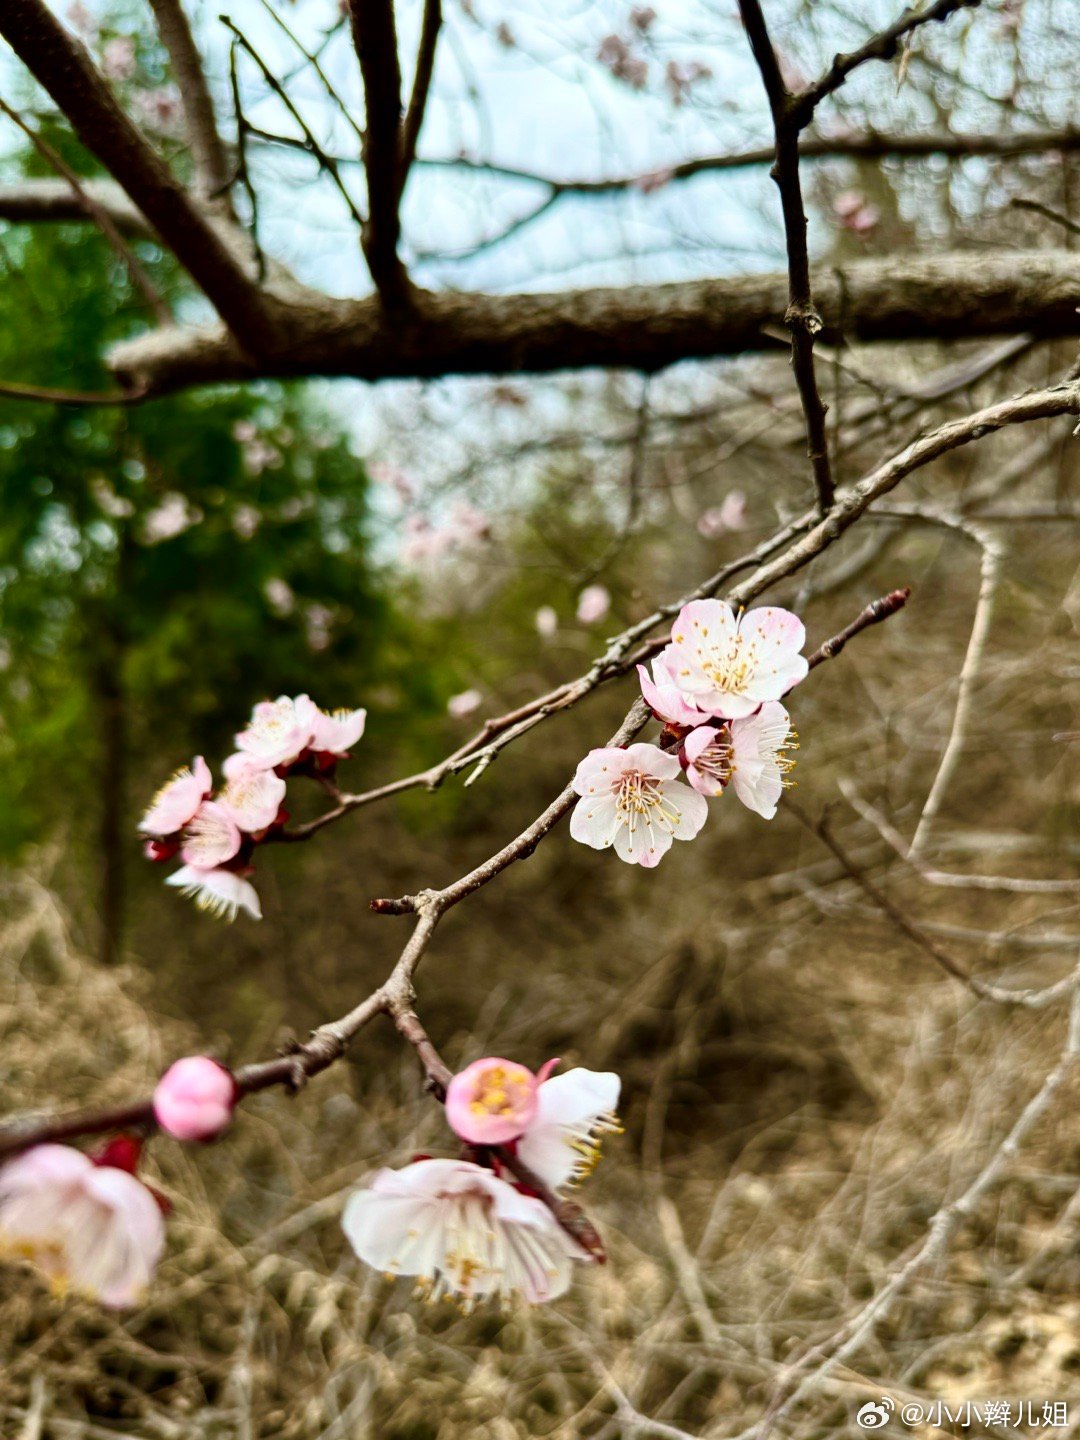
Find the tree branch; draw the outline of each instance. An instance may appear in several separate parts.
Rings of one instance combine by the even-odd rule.
[[[218,203],[226,214],[233,215],[229,193],[232,175],[217,127],[212,100],[203,66],[181,0],[150,0],[160,38],[169,56],[174,78],[178,85],[196,176],[196,190],[204,200]]]
[[[42,178],[25,180],[0,186],[0,220],[10,223],[81,222],[90,219],[86,206],[67,180]],[[80,179],[80,187],[96,208],[107,215],[121,234],[145,237],[154,235],[153,229],[138,209],[133,205],[119,185],[110,180]]]
[[[364,232],[364,251],[376,290],[384,303],[398,307],[408,296],[410,286],[398,253],[400,226],[398,209],[402,183],[401,106],[401,77],[392,0],[349,0],[352,35],[363,78],[367,121],[363,155],[368,185],[368,218]]]
[[[787,275],[771,274],[666,284],[509,295],[415,292],[407,320],[389,321],[377,300],[335,300],[308,292],[286,312],[288,342],[271,361],[250,358],[220,329],[188,329],[142,337],[116,346],[108,361],[117,378],[142,382],[150,394],[163,394],[192,385],[277,376],[346,375],[367,380],[507,372],[541,373],[605,366],[652,372],[683,360],[774,349],[777,342],[766,332],[783,318],[788,292]],[[826,341],[972,338],[1021,332],[1040,338],[1076,336],[1080,256],[1066,251],[1038,250],[863,260],[813,272],[812,283]]]
[[[818,80],[800,92],[795,99],[795,113],[800,128],[805,128],[821,101],[841,87],[855,70],[870,60],[890,61],[895,57],[901,41],[921,26],[933,22],[943,22],[962,8],[976,8],[982,0],[936,0],[921,10],[909,6],[893,25],[875,34],[861,46],[848,54],[837,54],[830,69]]]
[[[117,180],[201,288],[242,346],[272,348],[277,332],[265,302],[222,231],[197,207],[117,103],[83,46],[69,34],[41,0],[5,0],[0,9],[0,33],[64,113],[84,145]]]
[[[437,43],[442,21],[441,0],[425,0],[414,81],[402,131],[401,156],[402,190],[415,157],[417,145],[422,126],[433,73]]]
[[[911,136],[885,132],[838,136],[800,136],[799,160],[838,159],[918,159],[938,155],[960,159],[979,156],[1005,158],[1056,151],[1066,154],[1080,150],[1080,129],[1069,128],[1005,134],[978,134],[929,131]],[[703,174],[771,165],[776,157],[774,145],[733,152],[693,157],[652,171],[612,176],[598,179],[556,177],[516,167],[500,165],[467,156],[421,157],[416,162],[422,166],[456,168],[543,186],[558,195],[600,195],[633,189],[646,189]],[[272,137],[279,143],[290,144],[290,137]]]

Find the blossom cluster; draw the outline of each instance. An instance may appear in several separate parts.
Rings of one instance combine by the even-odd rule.
[[[256,919],[262,918],[258,895],[250,880],[255,848],[283,827],[289,815],[284,806],[288,776],[303,775],[328,778],[364,733],[366,710],[324,712],[306,695],[261,702],[254,707],[247,727],[235,736],[236,751],[223,762],[224,787],[214,793],[211,771],[201,755],[176,773],[157,794],[139,823],[148,859],[161,863],[179,857],[183,865],[164,882],[193,897],[200,907],[232,921],[241,908]]]
[[[588,1263],[596,1257],[562,1227],[549,1205],[506,1167],[505,1155],[513,1155],[532,1178],[555,1194],[584,1180],[598,1161],[603,1134],[620,1130],[615,1114],[620,1087],[617,1075],[578,1068],[553,1077],[556,1061],[550,1061],[536,1074],[517,1062],[491,1057],[475,1061],[451,1080],[446,1097],[446,1120],[468,1149],[462,1158],[419,1157],[400,1169],[382,1169],[347,1202],[342,1221],[347,1238],[360,1259],[390,1276],[415,1276],[418,1291],[429,1300],[452,1296],[467,1309],[485,1297],[506,1300],[518,1294],[531,1304],[553,1300],[568,1290],[575,1263]]]
[[[738,615],[722,600],[699,600],[683,606],[672,628],[670,642],[653,662],[651,672],[643,665],[638,666],[642,696],[664,728],[659,742],[595,749],[579,763],[572,785],[581,798],[571,817],[572,837],[597,849],[613,847],[620,859],[649,868],[656,866],[675,840],[693,840],[706,822],[709,798],[719,797],[729,784],[746,806],[768,820],[774,816],[792,761],[788,753],[797,740],[781,698],[805,677],[809,663],[801,653],[806,629],[793,613],[777,607],[762,607]]]
[[[568,1289],[574,1264],[596,1258],[561,1225],[549,1202],[552,1195],[584,1178],[596,1163],[603,1134],[620,1130],[614,1113],[620,1089],[617,1075],[576,1069],[553,1078],[554,1060],[535,1074],[515,1062],[489,1058],[475,1062],[451,1080],[446,1098],[446,1120],[467,1146],[461,1158],[419,1158],[399,1170],[383,1169],[349,1199],[343,1218],[345,1234],[359,1257],[390,1276],[411,1275],[428,1299],[451,1295],[468,1309],[479,1299],[521,1297],[533,1304],[556,1298]],[[122,1133],[91,1154],[63,1144],[38,1144],[0,1168],[0,1258],[32,1265],[58,1294],[75,1293],[110,1308],[126,1308],[144,1299],[165,1245],[169,1201],[136,1175],[144,1143]],[[240,1089],[228,1070],[207,1056],[191,1056],[176,1062],[160,1080],[153,1095],[153,1116],[162,1131],[176,1140],[204,1142],[217,1138],[229,1123]],[[511,1156],[521,1163],[514,1167],[551,1193],[545,1198],[505,1168]]]

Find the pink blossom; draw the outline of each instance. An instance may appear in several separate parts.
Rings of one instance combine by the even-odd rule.
[[[193,817],[204,799],[209,795],[212,788],[211,773],[203,758],[199,756],[194,759],[191,769],[184,767],[176,771],[172,777],[157,793],[139,823],[138,830],[145,835],[165,837],[178,833]]]
[[[255,506],[248,504],[238,504],[232,513],[232,526],[238,537],[245,540],[254,537],[262,521],[261,513]]]
[[[490,540],[491,536],[491,526],[489,518],[481,511],[474,506],[465,502],[459,502],[451,511],[448,528],[453,538],[458,542],[464,544],[475,544]]]
[[[639,664],[637,668],[643,697],[657,718],[668,724],[684,726],[700,725],[706,714],[693,706],[678,687],[663,660],[658,657],[652,661],[652,678],[644,665]]]
[[[255,439],[258,433],[256,425],[251,420],[238,420],[232,425],[231,432],[234,439],[241,444],[246,444]]]
[[[354,1193],[346,1204],[342,1223],[348,1240],[361,1260],[384,1274],[416,1276],[420,1289],[432,1300],[447,1294],[458,1296],[467,1307],[488,1296],[506,1300],[518,1293],[529,1303],[541,1303],[557,1298],[569,1288],[573,1262],[588,1262],[592,1257],[564,1231],[546,1205],[478,1164],[462,1160],[421,1159],[399,1170],[378,1170],[369,1186]]]
[[[316,602],[307,605],[304,610],[305,638],[310,649],[318,653],[328,649],[331,643],[334,613],[330,608]]]
[[[142,522],[142,539],[144,544],[151,546],[175,538],[203,520],[203,511],[189,502],[185,496],[176,492],[169,492],[154,509],[147,513]]]
[[[805,677],[809,664],[799,652],[805,642],[805,627],[793,613],[775,606],[750,610],[737,619],[727,602],[711,599],[691,602],[682,609],[672,629],[672,639],[659,658],[688,703],[715,717],[733,719],[749,716],[766,700],[777,700]]]
[[[707,801],[679,780],[681,768],[677,758],[650,744],[638,743],[625,748],[596,748],[578,764],[572,786],[582,799],[570,815],[572,838],[599,850],[613,845],[620,859],[652,869],[676,840],[691,840],[700,831],[708,815]]]
[[[28,1261],[44,1274],[57,1292],[72,1290],[114,1309],[135,1304],[147,1289],[164,1245],[164,1227],[160,1207],[151,1192],[128,1171],[106,1163],[97,1164],[88,1156],[68,1146],[47,1144],[32,1148],[0,1169],[0,1255]]]
[[[674,178],[674,168],[666,167],[639,175],[634,181],[634,186],[642,195],[650,195],[666,187]]]
[[[371,464],[368,468],[369,475],[376,483],[390,487],[405,505],[413,503],[416,497],[415,486],[403,470],[390,463],[379,461]]]
[[[237,747],[248,756],[252,765],[261,768],[272,768],[293,763],[311,743],[318,712],[314,703],[306,694],[294,698],[283,696],[256,704],[247,728],[235,736]]]
[[[620,1081],[617,1074],[576,1068],[556,1077],[548,1074],[557,1062],[551,1060],[540,1072],[535,1114],[517,1143],[517,1152],[522,1161],[553,1190],[579,1183],[589,1175],[599,1160],[603,1135],[622,1132],[616,1114],[619,1101]]]
[[[778,701],[764,703],[757,713],[719,728],[702,726],[692,731],[683,741],[683,752],[687,762],[687,779],[701,795],[718,796],[730,781],[741,802],[766,819],[774,818],[787,775],[795,764],[785,752],[796,747],[796,737],[787,712]]]
[[[338,759],[346,758],[348,752],[361,738],[365,729],[367,713],[366,709],[361,708],[356,710],[338,709],[329,713],[317,709],[312,732],[311,748],[318,752],[333,756]]]
[[[138,91],[134,97],[136,109],[145,123],[166,133],[175,129],[181,113],[179,92],[173,86],[169,85],[146,91]]]
[[[246,833],[253,833],[264,830],[274,824],[286,793],[286,782],[272,770],[260,769],[252,765],[242,752],[231,756],[224,762],[223,770],[227,783],[219,798],[220,808],[239,830]]]
[[[91,37],[96,33],[97,25],[96,20],[82,0],[74,0],[67,8],[66,17],[69,25],[86,37]]]
[[[712,72],[709,66],[695,61],[684,64],[674,60],[669,60],[665,68],[665,85],[674,104],[681,105],[695,83],[711,78]]]
[[[129,36],[120,36],[109,40],[105,45],[102,52],[102,70],[108,78],[117,81],[124,81],[131,78],[136,68],[136,48],[134,39]]]
[[[240,849],[241,833],[228,808],[216,801],[204,801],[185,829],[180,854],[184,864],[200,870],[213,870],[234,857]]]
[[[739,490],[733,490],[727,494],[720,506],[710,508],[703,512],[697,523],[697,532],[707,539],[713,539],[726,532],[746,529],[747,522],[747,501],[744,493]]]
[[[445,1104],[447,1121],[456,1134],[470,1143],[482,1145],[499,1145],[520,1137],[537,1114],[539,1078],[523,1065],[495,1057],[488,1057],[474,1062],[453,1077],[448,1087]]]
[[[587,586],[580,594],[576,613],[578,621],[582,624],[588,625],[600,621],[608,614],[611,603],[610,593],[605,586],[598,584]]]
[[[463,719],[474,713],[483,703],[482,691],[472,688],[450,697],[447,703],[447,712],[453,719]]]
[[[844,228],[861,235],[869,234],[880,221],[880,211],[858,191],[845,191],[835,197],[833,204],[834,212]]]
[[[538,608],[534,618],[534,623],[538,634],[545,639],[550,639],[557,633],[559,624],[557,612],[551,605],[545,605]]]
[[[230,922],[234,920],[239,910],[243,910],[255,919],[261,919],[262,915],[257,893],[251,884],[233,871],[221,868],[205,870],[188,864],[166,878],[165,884],[180,889],[181,893],[194,899],[199,908],[218,918],[223,918]]]
[[[280,618],[286,618],[294,611],[296,603],[295,594],[290,585],[283,579],[279,577],[272,577],[263,584],[263,594],[272,612]]]
[[[216,1137],[229,1123],[237,1096],[237,1085],[229,1071],[215,1061],[206,1056],[190,1056],[177,1061],[165,1073],[154,1090],[153,1101],[154,1115],[161,1129],[174,1138],[183,1141],[205,1141]]]

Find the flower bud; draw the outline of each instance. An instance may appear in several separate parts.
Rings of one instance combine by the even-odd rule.
[[[237,1097],[236,1082],[229,1071],[208,1056],[191,1056],[175,1062],[160,1080],[154,1092],[153,1105],[155,1117],[162,1130],[174,1138],[182,1141],[214,1139],[228,1125]]]

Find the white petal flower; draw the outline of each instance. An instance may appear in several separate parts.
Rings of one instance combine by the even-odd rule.
[[[774,606],[748,611],[737,619],[727,602],[701,599],[684,606],[672,629],[672,640],[660,657],[672,679],[688,700],[699,709],[720,718],[735,719],[752,715],[763,701],[778,700],[805,677],[809,667],[806,658],[799,653],[805,642],[805,627],[793,613]]]
[[[708,797],[719,796],[730,782],[742,803],[768,820],[774,817],[782,790],[788,782],[784,778],[795,765],[785,751],[797,747],[797,737],[785,708],[778,702],[765,702],[756,714],[718,727],[701,725],[685,736],[682,749],[687,762],[687,777],[696,791]]]
[[[202,756],[195,758],[191,768],[180,768],[157,793],[141,820],[137,829],[144,834],[164,837],[176,834],[192,819],[204,798],[209,795],[212,788],[211,772]]]
[[[223,805],[215,801],[204,801],[186,828],[180,854],[185,864],[208,870],[216,868],[234,857],[240,849],[241,835],[239,828]]]
[[[572,786],[582,798],[570,816],[572,837],[599,850],[612,845],[621,859],[652,869],[676,840],[689,840],[698,834],[708,815],[707,801],[680,781],[681,768],[677,758],[650,744],[638,743],[625,748],[594,749],[578,766]]]
[[[446,1159],[423,1159],[398,1170],[380,1169],[369,1186],[350,1196],[341,1223],[359,1259],[391,1276],[411,1275],[431,1301],[446,1295],[457,1295],[467,1308],[484,1297],[510,1298],[515,1292],[534,1304],[557,1298],[569,1287],[573,1262],[592,1258],[567,1235],[544,1204],[475,1163]]]
[[[68,1146],[48,1144],[35,1147],[0,1169],[0,1256],[29,1261],[48,1278],[57,1291],[71,1289],[116,1309],[136,1303],[147,1288],[164,1244],[164,1227],[159,1206],[149,1190],[125,1170],[94,1163],[88,1156]]]
[[[229,757],[223,767],[227,782],[219,801],[220,807],[242,832],[251,833],[265,829],[274,823],[286,793],[286,782],[272,770],[253,767],[244,753]]]
[[[165,879],[166,884],[180,889],[182,894],[192,897],[200,908],[219,918],[233,921],[241,908],[256,920],[263,918],[257,893],[250,883],[232,871],[221,869],[202,870],[190,865],[185,865]]]
[[[619,1076],[612,1072],[594,1072],[580,1067],[547,1079],[539,1085],[537,1114],[516,1144],[520,1160],[553,1190],[586,1179],[600,1157],[600,1143],[604,1133],[622,1133],[616,1115],[620,1090]]]
[[[339,709],[329,713],[317,710],[314,719],[311,747],[318,751],[342,757],[358,742],[364,732],[367,713],[365,708],[355,710]]]
[[[267,769],[295,761],[311,743],[318,713],[317,707],[306,694],[295,698],[280,696],[277,700],[261,702],[254,707],[248,728],[235,736],[237,748],[248,756],[252,764]]]
[[[766,702],[756,715],[732,723],[731,728],[731,782],[738,798],[749,808],[767,819],[774,817],[785,782],[785,777],[795,763],[785,752],[797,747],[797,737],[785,708],[777,702]]]

